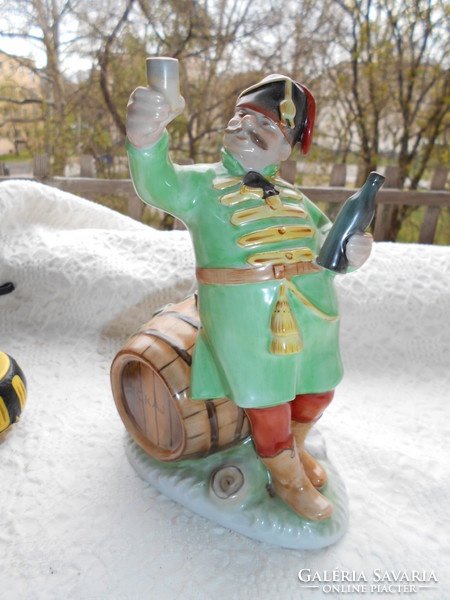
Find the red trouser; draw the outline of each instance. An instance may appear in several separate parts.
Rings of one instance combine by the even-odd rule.
[[[318,420],[332,400],[334,394],[334,390],[317,394],[307,394],[297,395],[293,401],[269,408],[258,408],[245,410],[251,424],[253,440],[258,454],[263,457],[273,457],[283,450],[293,448],[293,438],[291,430],[291,420],[303,423],[312,423]]]

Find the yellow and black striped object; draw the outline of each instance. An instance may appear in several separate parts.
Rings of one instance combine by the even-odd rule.
[[[21,369],[15,360],[8,355],[0,351],[0,433],[4,431],[19,420],[26,401],[26,379]]]

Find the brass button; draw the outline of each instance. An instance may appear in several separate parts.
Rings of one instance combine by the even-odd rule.
[[[293,258],[293,254],[290,252],[286,253],[285,252],[285,256],[287,260],[292,260]]]
[[[281,235],[284,235],[286,233],[286,229],[285,227],[281,227],[278,229],[278,233]]]

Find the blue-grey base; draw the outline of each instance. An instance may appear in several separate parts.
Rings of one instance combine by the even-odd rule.
[[[307,447],[326,469],[329,479],[321,491],[333,505],[332,516],[322,521],[310,521],[301,517],[271,491],[269,473],[257,456],[250,439],[228,450],[216,453],[205,458],[184,460],[179,462],[164,463],[151,458],[127,434],[125,443],[128,459],[139,475],[163,494],[194,512],[238,533],[259,541],[291,549],[320,549],[336,543],[346,532],[348,521],[348,503],[344,483],[326,456],[325,445],[319,433],[312,430]]]

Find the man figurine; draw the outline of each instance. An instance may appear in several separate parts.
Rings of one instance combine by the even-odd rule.
[[[216,164],[174,166],[168,154],[168,135],[165,127],[181,111],[173,112],[166,98],[152,87],[136,89],[131,96],[127,110],[127,145],[131,174],[137,192],[144,202],[175,215],[185,223],[192,235],[197,267],[198,303],[201,326],[193,357],[190,393],[193,400],[228,397],[245,410],[251,424],[253,440],[257,453],[270,472],[273,487],[278,495],[299,514],[310,520],[320,520],[331,516],[332,507],[328,499],[317,490],[327,481],[324,469],[303,447],[307,433],[331,401],[343,373],[338,344],[339,320],[337,299],[333,285],[334,273],[318,266],[315,259],[331,225],[326,216],[299,191],[278,176],[279,163],[288,158],[296,143],[306,155],[311,143],[315,113],[315,100],[306,87],[283,75],[272,75],[241,93],[223,137],[222,161]],[[345,248],[350,265],[360,266],[370,255],[372,236],[358,234],[351,238]]]

